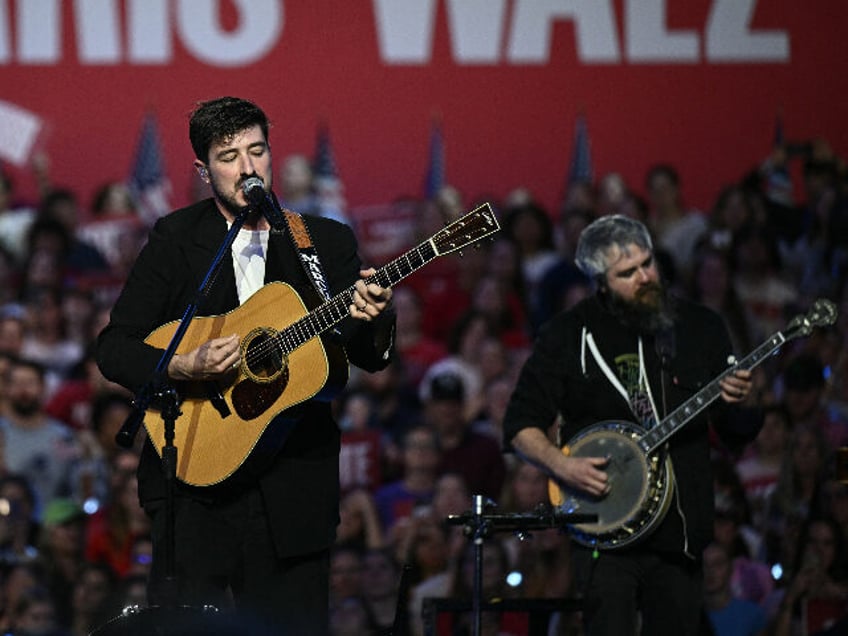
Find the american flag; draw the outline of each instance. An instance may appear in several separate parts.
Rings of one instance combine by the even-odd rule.
[[[128,182],[129,187],[134,197],[139,216],[143,222],[151,225],[159,218],[167,214],[171,209],[169,198],[171,191],[171,185],[165,174],[156,118],[152,113],[148,113],[144,119],[132,169]]]
[[[584,182],[591,183],[593,179],[593,172],[591,156],[591,147],[585,118],[582,114],[577,117],[574,143],[568,181],[569,185],[579,182]]]
[[[313,161],[313,176],[318,179],[336,180],[339,176],[330,139],[329,130],[326,123],[321,123],[317,131],[315,154]]]
[[[429,162],[424,184],[424,194],[426,200],[433,200],[445,184],[445,156],[443,135],[439,119],[434,119],[431,130],[429,154]]]
[[[777,204],[789,207],[793,206],[793,186],[791,177],[789,173],[787,165],[785,164],[772,166],[767,170],[766,195],[768,199]],[[786,143],[783,128],[782,118],[779,113],[775,122],[773,145],[774,149],[784,148]]]

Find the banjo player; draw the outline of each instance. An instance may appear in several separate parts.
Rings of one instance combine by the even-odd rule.
[[[751,371],[738,369],[726,374],[732,355],[730,339],[721,317],[710,309],[669,294],[661,280],[649,231],[643,223],[620,214],[597,218],[581,232],[575,258],[577,265],[594,283],[595,293],[552,318],[541,329],[511,397],[504,421],[504,446],[515,450],[522,458],[542,467],[557,483],[600,502],[618,488],[610,477],[609,456],[571,456],[547,437],[553,423],[561,415],[563,439],[569,439],[600,421],[630,421],[648,430],[714,378],[726,372],[719,382],[720,398],[666,443],[672,477],[668,486],[669,506],[648,535],[634,545],[608,551],[602,542],[595,546],[576,545],[573,557],[577,589],[583,591],[583,620],[587,636],[634,634],[641,623],[643,634],[677,636],[697,633],[701,611],[702,585],[701,552],[711,539],[713,526],[713,485],[710,467],[709,422],[722,440],[738,444],[753,440],[758,430],[733,430],[727,406],[743,402],[752,390]]]

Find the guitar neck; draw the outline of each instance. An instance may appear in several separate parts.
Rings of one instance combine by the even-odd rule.
[[[750,370],[756,367],[782,346],[788,340],[781,332],[777,332],[768,340],[762,344],[742,360],[735,364],[689,399],[682,404],[657,425],[651,429],[640,439],[639,444],[647,454],[654,451],[664,443],[675,433],[720,397],[721,393],[720,381],[740,368]]]
[[[276,337],[277,343],[285,353],[290,353],[316,336],[328,331],[349,315],[348,308],[352,304],[355,287],[352,285],[345,290],[316,308],[278,333]],[[386,264],[365,280],[366,284],[374,283],[385,288],[393,286],[438,256],[439,254],[431,239],[422,243]]]

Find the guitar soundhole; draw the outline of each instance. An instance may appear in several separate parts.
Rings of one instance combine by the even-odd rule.
[[[270,383],[276,380],[288,365],[288,357],[282,347],[278,337],[278,332],[269,328],[257,328],[249,333],[242,344],[243,369],[248,378],[257,383]]]

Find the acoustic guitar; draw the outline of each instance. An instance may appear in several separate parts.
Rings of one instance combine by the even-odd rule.
[[[226,407],[216,404],[209,398],[209,382],[181,382],[177,388],[180,401],[180,415],[176,418],[174,444],[179,449],[177,477],[189,485],[206,486],[220,483],[230,476],[244,463],[272,420],[288,409],[311,399],[330,401],[341,391],[348,378],[348,362],[341,348],[325,342],[324,337],[347,316],[355,287],[350,287],[310,311],[295,290],[286,283],[272,282],[264,286],[237,309],[222,315],[193,318],[176,353],[189,352],[211,339],[235,333],[241,336],[242,363],[226,378],[216,381]],[[498,231],[499,223],[489,204],[484,203],[442,229],[427,240],[378,269],[366,282],[391,287],[435,258],[461,249]],[[161,454],[165,435],[165,423],[161,413],[152,407],[146,414],[144,425],[157,451]],[[145,339],[145,343],[163,349],[167,347],[180,323],[175,321],[157,328]]]
[[[586,428],[570,440],[561,450],[566,455],[576,457],[609,457],[606,469],[610,490],[608,494],[598,497],[562,487],[554,479],[548,482],[548,493],[551,504],[564,513],[583,513],[597,515],[597,523],[574,524],[569,527],[574,540],[583,545],[611,550],[631,546],[648,537],[664,518],[671,504],[675,484],[672,463],[664,447],[668,439],[721,396],[721,378],[739,369],[753,369],[777,351],[786,342],[794,338],[809,335],[814,327],[832,325],[838,316],[835,305],[827,299],[818,299],[806,315],[799,315],[791,320],[784,332],[778,331],[742,360],[737,362],[678,407],[658,424],[649,430],[629,421],[603,421]]]

